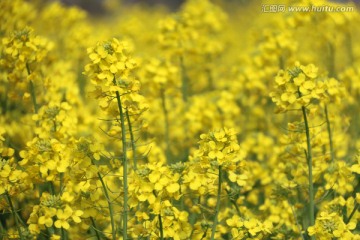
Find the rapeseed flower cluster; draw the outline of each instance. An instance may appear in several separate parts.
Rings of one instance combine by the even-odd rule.
[[[220,166],[224,168],[230,168],[234,165],[241,160],[241,154],[239,154],[240,147],[237,142],[236,135],[234,129],[225,129],[227,128],[221,130],[208,133],[209,134],[202,134],[200,137],[201,139],[199,143],[200,144],[199,149],[194,155],[194,159],[199,159],[200,165],[205,168],[208,167],[213,166],[217,167]]]
[[[23,100],[29,100],[31,96],[39,93],[35,89],[34,85],[38,85],[41,80],[42,69],[49,60],[47,57],[49,52],[53,48],[53,44],[43,37],[39,36],[34,36],[32,29],[26,27],[23,29],[18,29],[13,32],[10,37],[2,37],[3,52],[0,61],[1,67],[6,74],[6,79],[3,84],[7,85],[9,90],[2,93],[14,102],[20,105]],[[36,111],[37,106],[34,106]],[[18,89],[15,92],[14,89]]]
[[[279,71],[279,72],[275,79],[277,86],[276,92],[269,93],[270,95],[279,108],[280,113],[281,112],[292,109],[298,109],[302,106],[306,106],[316,101],[322,101],[325,97],[325,91],[327,90],[327,86],[321,81],[316,80],[318,77],[318,68],[312,64],[306,66],[300,65],[298,62],[293,69],[289,69],[287,72],[283,71]]]

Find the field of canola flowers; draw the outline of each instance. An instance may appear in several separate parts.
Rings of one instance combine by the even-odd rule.
[[[160,7],[122,5],[120,1],[106,1],[106,16],[92,16],[77,8],[64,6],[55,1],[1,0],[0,5],[0,210],[0,239],[214,239],[360,239],[359,209],[360,199],[360,116],[360,17],[356,7],[347,12],[293,12],[263,13],[261,2],[241,3],[204,0],[188,0],[174,13]],[[285,0],[286,6],[343,6],[338,3],[316,0]]]

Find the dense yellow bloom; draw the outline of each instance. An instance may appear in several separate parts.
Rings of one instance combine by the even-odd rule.
[[[354,190],[353,187],[352,182],[354,179],[354,175],[352,175],[350,167],[343,161],[338,161],[329,172],[324,175],[324,177],[327,183],[326,183],[325,187],[328,191],[328,189],[332,189],[337,192],[341,193],[343,195],[347,192],[351,192]]]
[[[279,108],[278,111],[282,112],[293,109],[298,109],[302,106],[307,106],[312,103],[316,100],[322,100],[326,98],[325,92],[327,89],[327,85],[323,82],[318,80],[318,68],[311,64],[306,66],[301,65],[297,63],[294,69],[290,69],[286,71],[280,70],[275,78],[276,87],[275,91],[270,93],[270,96]]]
[[[261,222],[258,220],[253,218],[248,220],[242,219],[235,215],[233,217],[226,220],[227,225],[232,228],[231,229],[231,233],[233,238],[236,239],[243,239],[246,235],[250,238],[254,238],[259,239],[263,236],[266,236],[267,234],[271,234],[271,230],[273,227],[272,223],[269,221]]]
[[[27,173],[20,169],[17,169],[13,158],[8,159],[10,160],[6,160],[2,158],[0,158],[0,194],[3,194],[7,192],[11,195],[16,195],[30,187],[32,184],[31,182],[27,182],[28,173]]]
[[[114,38],[112,40],[105,42],[99,42],[95,47],[87,49],[91,62],[85,66],[85,73],[89,78],[93,86],[93,90],[89,94],[99,100],[99,106],[106,111],[110,116],[117,117],[119,114],[119,108],[117,99],[113,97],[117,92],[121,97],[122,107],[131,113],[139,115],[148,108],[148,106],[143,96],[138,93],[140,89],[140,85],[139,81],[134,79],[134,69],[138,66],[138,61],[131,56],[132,48],[131,43],[124,41],[120,41]]]
[[[351,171],[355,173],[360,174],[360,155],[358,154],[356,158],[357,162],[351,166]]]
[[[180,88],[179,69],[169,61],[165,59],[161,59],[153,58],[148,61],[147,63],[143,63],[142,71],[140,74],[142,81],[143,92],[144,92],[149,96],[161,96],[161,94],[165,94],[165,92],[172,95],[175,95],[178,88]]]
[[[21,73],[28,68],[29,74],[35,70],[35,68],[41,68],[37,64],[41,63],[53,46],[48,40],[42,37],[38,36],[33,36],[33,30],[29,28],[24,28],[24,29],[15,31],[11,37],[2,38],[2,44],[4,45],[3,54],[0,62],[1,66],[8,70],[9,72],[15,74],[17,70]]]
[[[89,77],[91,81],[95,86],[109,87],[115,85],[114,82],[119,81],[121,87],[128,87],[126,80],[128,80],[130,73],[134,70],[137,65],[137,61],[130,56],[131,51],[131,47],[130,43],[125,41],[121,42],[115,38],[107,42],[102,42],[97,44],[95,48],[90,48],[87,50],[91,61],[91,63],[85,66],[85,72]]]
[[[319,216],[319,217],[316,218],[316,222],[314,226],[309,227],[308,231],[310,236],[314,236],[319,239],[323,240],[331,238],[350,239],[356,239],[353,237],[355,237],[351,232],[351,230],[355,229],[356,225],[356,223],[355,222],[351,222],[347,224],[345,224],[340,216],[335,213],[321,212]]]
[[[28,144],[28,150],[23,150],[20,154],[23,159],[20,163],[20,165],[25,166],[34,167],[33,170],[38,169],[42,176],[44,178],[51,181],[55,178],[57,173],[61,173],[66,171],[70,164],[69,153],[65,151],[65,145],[55,139],[44,138],[44,139],[39,138],[35,138],[30,142]]]
[[[3,33],[3,32],[8,33],[15,30],[19,30],[24,28],[30,24],[36,17],[37,12],[35,6],[31,3],[20,0],[15,0],[11,1],[0,1],[0,20],[2,23],[0,27],[0,32]]]
[[[41,34],[45,34],[53,41],[56,46],[55,51],[63,58],[72,63],[72,67],[77,70],[80,64],[79,60],[87,59],[85,54],[86,48],[97,41],[91,34],[92,30],[92,27],[88,21],[88,17],[87,12],[77,7],[66,6],[59,2],[49,2],[43,7],[38,15],[38,20],[34,25]],[[62,56],[62,51],[71,52],[71,56]]]
[[[223,49],[222,43],[218,41],[215,36],[223,29],[226,16],[224,12],[218,7],[207,0],[192,0],[185,3],[183,9],[176,15],[166,18],[159,22],[160,30],[160,34],[158,39],[161,45],[169,52],[176,55],[187,55],[185,56],[201,55],[209,57],[217,56]]]
[[[201,166],[205,168],[212,166],[214,167],[221,166],[225,168],[230,168],[238,162],[242,160],[243,156],[241,154],[240,147],[237,142],[236,134],[234,129],[229,129],[226,128],[210,132],[207,134],[201,134],[199,144],[199,149],[195,152],[194,157],[195,162],[198,160]]]

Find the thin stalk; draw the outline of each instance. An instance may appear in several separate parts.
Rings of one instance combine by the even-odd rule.
[[[133,168],[135,172],[137,169],[137,162],[136,147],[135,140],[134,136],[131,122],[130,117],[130,115],[128,111],[126,111],[126,116],[129,130],[130,136],[131,144],[133,155]],[[139,202],[137,206],[137,211],[139,211],[140,207],[140,206]],[[138,223],[138,220],[136,220],[136,223]]]
[[[8,111],[7,110],[8,94],[6,94],[2,95],[4,96],[2,100],[1,98],[1,114],[4,115],[6,115],[4,114]],[[9,92],[9,86],[8,85],[4,86],[0,86],[4,88],[2,89],[6,89],[5,91],[7,92],[5,93]]]
[[[34,108],[34,111],[37,115],[38,111],[38,107],[36,99],[35,90],[35,88],[33,83],[30,79],[29,85],[31,96]]]
[[[65,240],[66,238],[65,229],[63,228],[61,228],[61,240]]]
[[[309,218],[310,224],[312,227],[315,223],[315,214],[314,193],[313,179],[312,164],[312,153],[311,140],[309,126],[306,112],[306,108],[302,105],[302,111],[304,120],[306,137],[307,145],[307,151],[306,156],[308,165],[309,185]],[[315,237],[311,237],[312,240]]]
[[[120,113],[121,129],[122,134],[123,160],[123,169],[124,199],[124,203],[123,222],[123,239],[126,240],[127,238],[127,233],[128,211],[127,206],[128,208],[128,192],[127,171],[127,152],[126,135],[125,122],[125,118],[123,110],[121,101],[120,94],[117,90],[116,92],[116,96],[118,107]],[[113,83],[116,85],[116,81],[114,77]]]
[[[168,110],[166,104],[165,92],[163,88],[160,90],[161,98],[162,108],[164,116],[165,121],[164,124],[165,131],[165,135],[166,151],[165,151],[167,162],[170,163],[170,157],[171,153],[170,150],[170,142],[169,129],[169,125]]]
[[[64,173],[60,173],[59,175],[60,189],[60,193],[62,194],[64,187]]]
[[[187,102],[188,98],[189,88],[189,84],[188,80],[189,80],[187,75],[185,66],[183,57],[181,55],[180,60],[181,75],[182,85],[182,91],[183,101],[186,102]]]
[[[99,240],[101,239],[100,234],[99,235],[98,229],[96,225],[95,220],[92,218],[94,217],[90,217],[91,222],[96,235],[96,238]]]
[[[239,217],[243,216],[242,215],[238,206],[236,202],[237,201],[231,200],[230,201],[233,205],[234,206]]]
[[[52,226],[46,229],[46,234],[48,234],[50,236],[56,233],[58,231],[56,231],[54,226]],[[54,220],[54,217],[53,218]]]
[[[51,195],[55,195],[55,188],[53,182],[48,182],[49,188],[49,192],[50,190]]]
[[[279,69],[284,69],[285,67],[285,57],[284,56],[280,56],[279,59]]]
[[[218,222],[218,216],[220,208],[220,199],[221,193],[222,175],[222,171],[221,166],[219,166],[218,171],[219,176],[218,179],[218,186],[217,199],[215,213],[213,223],[211,236],[211,240],[213,240],[215,239],[215,235],[216,229]]]
[[[185,104],[185,110],[186,112],[189,106],[185,103],[187,103],[190,92],[189,80],[190,80],[187,74],[187,71],[185,65],[183,56],[180,56],[180,64],[181,74],[182,88],[181,86],[182,92],[183,101]],[[189,149],[188,147],[184,149],[183,153],[184,153],[180,161],[184,162],[188,160],[189,153]],[[184,125],[184,132],[185,140],[183,141],[187,142],[188,140],[188,125],[187,121]]]
[[[235,200],[231,199],[231,197],[229,197],[229,199],[230,203],[234,206],[239,217],[240,216],[241,218],[242,215],[238,206]],[[230,191],[229,190],[225,189],[225,190],[229,195]]]
[[[211,91],[214,89],[214,81],[211,70],[208,68],[206,70],[208,82],[208,90]]]
[[[334,46],[330,43],[327,44],[328,48],[328,59],[327,57],[328,63],[329,77],[335,77],[336,73],[335,72],[335,50]]]
[[[17,211],[16,213],[17,218],[19,222],[19,224],[20,224],[24,227],[26,227],[27,226],[25,222],[24,222],[22,218],[21,220],[21,217]]]
[[[347,224],[348,224],[358,209],[359,207],[359,203],[356,202],[353,209],[348,218],[345,222]]]
[[[129,130],[131,142],[132,151],[133,155],[133,161],[134,167],[133,165],[134,170],[137,170],[137,162],[136,149],[135,140],[132,128],[132,126],[129,113],[130,112],[126,111],[126,116]]]
[[[31,79],[29,82],[29,88],[30,92],[33,105],[35,114],[39,113],[38,112],[38,107],[36,98],[35,89],[34,83],[33,83]],[[26,66],[26,67],[28,75],[32,74],[31,73],[30,67],[27,63]]]
[[[20,239],[23,239],[22,230],[21,232],[21,227],[17,218],[15,209],[10,196],[9,195],[7,191],[5,194],[5,196],[7,201],[10,207],[15,223]]]
[[[192,212],[191,211],[189,219],[189,223],[192,225],[194,225],[198,218],[198,215],[196,213]],[[198,197],[197,202],[194,202],[194,204],[195,205],[199,204],[201,201],[201,196]],[[193,228],[191,233],[190,236],[190,240],[195,230],[195,228]],[[197,201],[195,200],[194,201]]]
[[[347,49],[347,53],[349,58],[349,65],[352,65],[354,61],[353,49],[352,38],[350,31],[346,31],[346,40],[345,38],[346,43],[345,45]]]
[[[207,227],[204,232],[200,240],[203,240],[206,236],[207,235],[208,227]]]
[[[84,99],[86,98],[86,90],[85,92],[86,86],[86,81],[87,83],[86,77],[82,72],[83,62],[81,61],[79,61],[78,64],[77,78],[77,82],[80,94],[83,100]]]
[[[100,172],[98,170],[97,174],[102,186],[104,194],[108,204],[110,218],[112,234],[112,240],[116,240],[116,232],[115,225],[114,214],[113,205],[110,199],[109,195],[108,190],[102,176]],[[96,165],[93,160],[92,159],[92,164],[95,165]]]
[[[301,236],[303,240],[305,240],[305,238],[301,231],[301,228],[296,216],[296,215],[293,205],[290,204],[293,216],[296,224],[299,231],[299,233]]]
[[[162,240],[164,239],[163,232],[163,227],[161,215],[159,212],[158,216],[159,224],[160,238]]]
[[[332,137],[331,126],[328,114],[328,109],[326,104],[325,106],[325,114],[327,126],[327,130],[329,139],[330,150],[330,154],[331,162],[334,163],[335,155],[334,150]]]
[[[0,236],[2,240],[6,234],[6,232],[3,225],[2,224],[1,220],[0,223]]]

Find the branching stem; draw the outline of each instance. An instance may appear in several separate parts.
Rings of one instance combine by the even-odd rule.
[[[128,164],[127,159],[127,147],[126,138],[125,119],[125,115],[123,109],[119,91],[116,91],[116,97],[119,111],[121,126],[122,141],[123,159],[123,178],[124,198],[123,196],[124,202],[123,219],[123,239],[126,240],[127,238],[127,233],[128,213],[128,192],[127,171]],[[117,85],[116,82],[115,76],[113,81],[114,85]]]
[[[29,83],[29,88],[30,92],[33,105],[35,114],[39,113],[38,112],[38,107],[36,97],[35,88],[34,84],[32,80],[30,80]],[[28,75],[32,74],[31,73],[31,72],[29,64],[26,64],[26,67]]]
[[[115,225],[114,214],[113,205],[110,198],[107,187],[100,172],[98,170],[97,174],[103,189],[104,194],[108,204],[110,218],[112,234],[112,240],[116,240],[116,230]],[[96,165],[93,160],[92,159],[92,164],[95,165]]]
[[[358,209],[359,207],[359,203],[356,202],[353,209],[348,218],[345,222],[347,224],[348,224]]]
[[[129,131],[131,144],[133,155],[133,165],[134,165],[133,167],[136,172],[137,169],[137,164],[136,147],[135,140],[132,127],[130,116],[128,111],[126,111],[126,115]]]
[[[218,222],[218,216],[220,209],[221,192],[222,178],[222,171],[221,166],[219,166],[218,171],[218,176],[219,174],[218,181],[218,186],[217,199],[216,206],[213,223],[211,236],[211,240],[213,240],[215,239],[215,235],[216,229]]]
[[[163,232],[163,227],[161,215],[159,212],[158,216],[159,224],[160,238],[162,240],[164,239]]]
[[[327,129],[329,141],[330,149],[330,154],[331,162],[334,163],[335,155],[334,151],[332,135],[331,128],[331,124],[329,118],[327,105],[325,105],[325,116],[327,125]]]
[[[171,155],[170,148],[170,142],[169,129],[169,125],[168,110],[166,104],[165,91],[163,88],[160,90],[161,98],[162,108],[164,116],[165,140],[166,148],[165,155],[166,153],[167,162],[170,163],[170,153]]]
[[[18,219],[16,215],[16,211],[13,204],[10,196],[8,192],[6,192],[5,195],[7,201],[10,207],[15,223],[19,236],[20,239],[23,239],[23,237],[20,224],[19,223]]]
[[[306,137],[307,147],[307,153],[306,155],[308,167],[309,187],[309,218],[310,224],[312,227],[315,223],[315,214],[314,193],[313,177],[312,164],[312,150],[310,133],[308,121],[307,116],[306,109],[303,105],[302,107],[302,111],[304,120]],[[311,237],[312,240],[315,237]]]
[[[97,228],[95,220],[94,221],[93,217],[90,217],[91,222],[94,230],[95,232],[96,238],[99,240],[101,239],[100,235],[98,231],[98,228]]]

